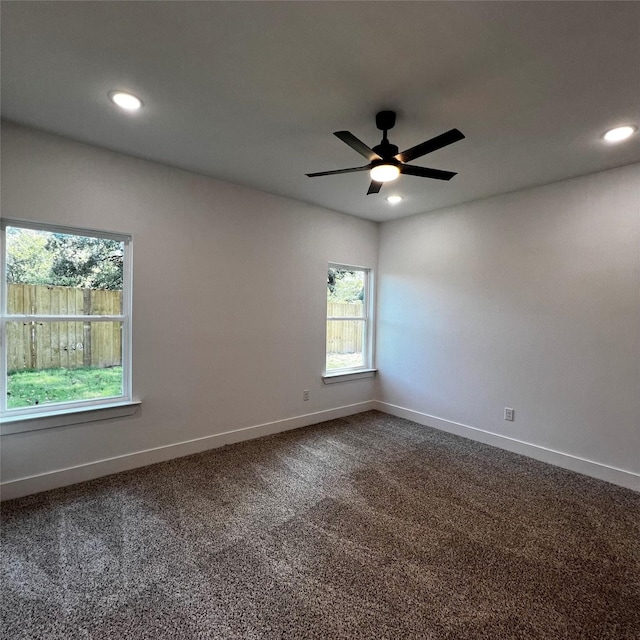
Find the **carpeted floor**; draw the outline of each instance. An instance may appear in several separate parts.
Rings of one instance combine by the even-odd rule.
[[[2,507],[2,639],[87,639],[342,639],[640,639],[640,494],[374,411],[6,503]]]

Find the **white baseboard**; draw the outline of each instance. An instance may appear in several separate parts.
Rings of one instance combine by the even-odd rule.
[[[380,401],[374,401],[374,408],[382,412],[411,420],[417,423],[513,452],[563,468],[640,492],[640,474],[625,470],[550,449],[467,425],[451,421],[427,414]]]
[[[41,474],[4,482],[0,486],[2,500],[8,500],[105,476],[124,471],[197,453],[222,446],[290,430],[374,409],[374,401],[368,401],[252,426],[132,453]]]
[[[1,499],[8,500],[101,477],[243,441],[294,429],[374,409],[386,413],[411,420],[420,424],[458,435],[580,473],[640,492],[640,474],[620,469],[536,445],[384,402],[373,400],[267,423],[247,427],[98,461],[5,482],[0,485]]]

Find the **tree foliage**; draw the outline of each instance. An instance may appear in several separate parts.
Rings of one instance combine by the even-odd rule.
[[[348,269],[329,268],[327,279],[327,294],[329,300],[337,302],[353,302],[357,300],[364,301],[364,282],[362,272]]]
[[[101,238],[40,231],[11,227],[7,228],[7,281],[13,283],[99,289],[121,290],[123,282],[123,244],[119,241]]]
[[[46,250],[47,236],[41,232],[28,229],[21,229],[13,227],[8,227],[6,236],[7,252],[6,268],[7,274],[7,281],[11,283],[21,283],[38,285],[49,284],[49,277],[53,262],[53,255]]]
[[[118,290],[122,289],[123,275],[123,252],[122,243],[118,241],[100,238],[57,234],[51,234],[47,242],[47,251],[53,254],[54,258],[51,272],[56,285],[85,288]]]

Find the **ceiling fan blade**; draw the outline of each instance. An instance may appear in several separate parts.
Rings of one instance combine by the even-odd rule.
[[[367,195],[379,193],[380,190],[383,184],[382,182],[378,182],[372,180],[370,184],[369,188],[367,192]]]
[[[400,172],[403,174],[442,180],[451,180],[457,173],[455,172],[445,171],[429,168],[406,165],[400,165]]]
[[[413,147],[402,152],[394,157],[402,162],[408,162],[422,156],[454,143],[465,138],[464,134],[455,128],[449,131]]]
[[[351,133],[347,131],[338,131],[333,134],[370,161],[381,158],[378,154],[357,138]]]
[[[372,168],[369,164],[365,166],[357,167],[338,170],[320,172],[305,174],[309,177],[314,177],[340,174],[358,172],[368,170]]]

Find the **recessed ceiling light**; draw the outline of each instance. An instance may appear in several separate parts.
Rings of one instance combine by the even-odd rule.
[[[393,205],[397,204],[402,201],[402,197],[397,195],[391,195],[386,198],[386,199],[389,203]]]
[[[627,125],[623,126],[617,127],[606,132],[603,137],[606,141],[611,142],[617,142],[622,141],[630,137],[637,131],[638,127],[634,125]]]
[[[120,91],[112,91],[109,95],[109,97],[116,105],[125,110],[130,111],[135,111],[141,108],[142,102],[139,98],[132,94]]]

